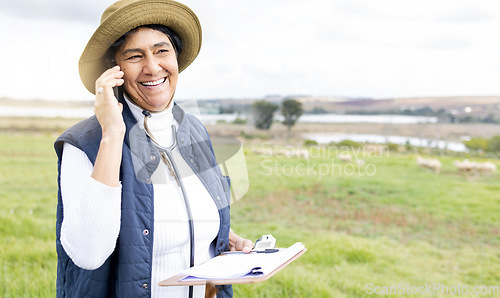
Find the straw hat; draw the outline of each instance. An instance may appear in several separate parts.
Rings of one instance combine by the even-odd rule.
[[[105,56],[107,51],[112,44],[123,35],[129,31],[139,26],[151,24],[160,24],[170,27],[180,38],[183,44],[182,52],[178,58],[179,72],[185,69],[196,57],[200,51],[202,35],[200,23],[197,17],[192,10],[183,4],[170,0],[119,0],[107,8],[104,12],[102,16],[100,25],[93,34],[79,60],[79,70],[81,79],[86,88],[91,92],[95,94],[95,82],[100,75],[109,67],[106,63]]]

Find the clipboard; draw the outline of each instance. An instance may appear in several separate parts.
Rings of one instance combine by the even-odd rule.
[[[169,278],[158,283],[159,286],[190,286],[211,284],[216,285],[239,284],[245,284],[256,283],[261,282],[267,280],[273,276],[299,257],[308,250],[304,248],[292,257],[271,272],[267,274],[254,277],[233,278],[227,279],[213,279],[191,280],[184,281],[180,280],[187,276],[182,274],[175,275]]]

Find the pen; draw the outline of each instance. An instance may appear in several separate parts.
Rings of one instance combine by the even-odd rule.
[[[272,253],[277,252],[280,250],[277,248],[273,248],[275,249],[268,249],[262,250],[250,251],[248,254],[255,253]],[[228,252],[224,252],[220,253],[223,255],[236,254],[246,254],[242,251],[226,251]]]

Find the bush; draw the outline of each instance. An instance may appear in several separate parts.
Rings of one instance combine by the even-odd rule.
[[[500,136],[494,136],[488,141],[487,146],[487,151],[494,152],[500,152]]]
[[[239,117],[237,117],[233,122],[233,124],[246,124],[247,122],[247,120],[245,119],[243,119]]]
[[[464,145],[469,149],[474,150],[481,150],[485,151],[488,149],[488,145],[489,141],[487,139],[481,138],[472,138],[472,139],[468,141],[464,141]]]
[[[395,143],[391,143],[389,142],[387,143],[386,144],[386,145],[389,151],[398,151],[399,149],[399,145]]]
[[[251,134],[247,134],[245,131],[241,131],[240,135],[243,137],[248,140],[256,138],[255,137],[255,136]]]
[[[407,140],[405,144],[406,151],[409,152],[413,151],[413,149],[414,149],[409,140]]]
[[[469,149],[474,150],[486,152],[500,152],[500,136],[493,136],[493,137],[489,139],[481,138],[472,138],[472,139],[468,141],[464,141],[464,145]]]
[[[361,147],[362,145],[361,143],[350,140],[343,140],[336,144],[338,145],[335,146],[340,147],[357,148]]]
[[[313,140],[307,139],[304,142],[304,146],[308,147],[317,146],[318,144],[318,142]]]

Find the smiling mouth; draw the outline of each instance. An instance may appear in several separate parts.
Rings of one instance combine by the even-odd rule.
[[[162,84],[166,81],[167,78],[165,77],[154,81],[142,82],[140,84],[147,87],[153,87],[158,86]]]

